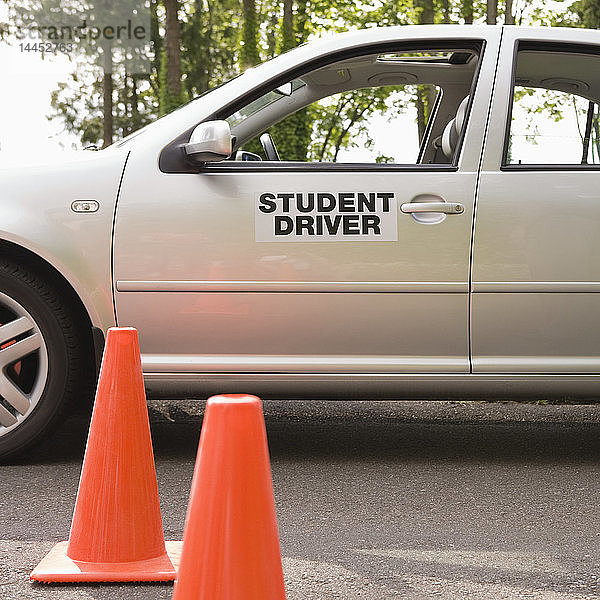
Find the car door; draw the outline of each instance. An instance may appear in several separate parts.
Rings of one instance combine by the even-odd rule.
[[[598,131],[598,103],[600,99],[600,40],[596,31],[551,30],[530,32],[507,27],[504,33],[497,82],[485,152],[477,210],[473,257],[472,342],[474,372],[541,373],[588,373],[600,371],[600,243],[600,169]]]
[[[335,374],[460,373],[469,372],[469,276],[472,224],[477,174],[497,56],[499,30],[474,28],[467,33],[456,27],[457,36],[418,39],[407,46],[398,42],[404,53],[431,45],[436,48],[479,47],[479,61],[467,99],[462,104],[462,119],[455,152],[442,164],[408,164],[227,161],[209,164],[195,172],[184,169],[165,172],[147,163],[149,153],[132,151],[123,183],[116,217],[114,255],[115,299],[119,325],[133,325],[140,330],[145,373],[331,373]],[[446,203],[457,211],[412,213],[409,206],[433,201]],[[450,131],[455,112],[441,112],[437,119],[440,141],[444,128]],[[361,56],[382,51],[376,46],[346,49],[357,64]],[[322,69],[328,56],[320,56],[304,70]],[[243,98],[231,105],[243,105]]]

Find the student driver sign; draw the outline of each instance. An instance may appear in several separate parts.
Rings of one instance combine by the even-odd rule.
[[[397,202],[394,192],[381,191],[345,192],[273,192],[258,193],[256,200],[255,221],[256,241],[263,242],[281,241],[286,242],[366,241],[397,241]]]

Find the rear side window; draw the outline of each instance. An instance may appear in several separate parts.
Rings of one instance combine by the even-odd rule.
[[[507,139],[505,148],[504,165],[600,165],[600,83],[594,75],[600,70],[600,56],[592,53],[580,52],[554,45],[552,50],[520,48],[517,56]]]

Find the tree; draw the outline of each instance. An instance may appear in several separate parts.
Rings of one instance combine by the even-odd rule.
[[[443,12],[442,23],[447,24],[451,23],[451,7],[450,0],[442,0],[442,14]]]
[[[103,64],[103,137],[103,147],[107,147],[113,143],[114,124],[113,113],[113,67],[112,48],[111,44],[106,44],[102,46]]]
[[[98,145],[104,138],[105,117],[102,99],[105,87],[102,79],[99,75],[99,67],[80,56],[77,62],[77,67],[66,82],[59,83],[57,89],[52,92],[51,102],[54,112],[49,118],[56,118],[62,120],[66,130],[78,135],[83,146]],[[146,78],[133,74],[129,74],[122,68],[116,68],[113,74],[115,100],[111,117],[112,132],[117,138],[121,138],[144,126],[154,118],[157,112],[157,102],[153,91]]]
[[[283,0],[283,16],[281,24],[281,42],[280,49],[283,51],[290,49],[296,46],[296,42],[294,28],[293,0]]]
[[[299,161],[306,161],[311,135],[311,115],[306,107],[289,116],[279,123],[270,128],[270,132],[281,156],[286,160]],[[278,30],[267,28],[266,47],[269,52],[276,43],[278,52],[284,52],[304,41],[307,34],[307,0],[297,0],[295,6],[293,0],[282,0],[281,5],[276,4],[277,12],[282,15]],[[252,65],[258,62],[260,55],[258,34],[255,27],[255,7],[253,0],[250,6],[244,5],[244,17],[242,55],[242,64]],[[244,145],[244,149],[248,151],[263,154],[262,148],[259,141],[255,139]],[[250,44],[255,44],[251,49]],[[245,4],[249,0],[243,0]]]
[[[240,20],[240,0],[193,0],[183,5],[184,13],[182,21],[182,68],[186,76],[184,83],[188,96],[194,97],[232,77],[240,72],[240,40],[242,24]]]
[[[434,5],[433,0],[414,0],[414,10],[416,22],[418,24],[430,24],[434,23]]]
[[[496,25],[497,21],[498,4],[498,0],[487,0],[486,20],[487,24],[492,25]]]
[[[89,5],[92,10],[105,1],[121,21],[131,2],[150,2],[152,51],[146,55],[149,67],[144,73],[128,62],[132,53],[108,43],[98,44],[73,55],[74,73],[53,94],[54,118],[61,118],[69,130],[79,134],[83,143],[109,144],[114,136],[124,135],[180,105],[186,98],[198,95],[265,59],[292,48],[322,33],[377,26],[417,23],[471,22],[484,19],[492,25],[501,11],[507,24],[514,23],[512,0],[499,4],[496,0],[449,0],[395,0],[357,5],[355,0],[195,0],[131,0],[126,3],[104,0],[1,0],[9,7],[12,22],[22,27],[32,26],[49,15],[67,24],[70,14],[78,15]],[[331,131],[330,110],[337,111],[326,103],[318,109],[304,109],[270,130],[284,158],[300,160],[314,157],[315,147],[311,140],[340,140],[338,151],[353,143],[353,133],[359,130],[358,114],[366,118],[370,112],[355,111],[352,103],[337,107],[341,123],[351,124],[347,134],[339,138]],[[578,0],[569,10],[560,12],[547,5],[528,8],[521,16],[525,21],[600,28],[600,0]],[[415,100],[418,129],[422,136],[436,91],[430,86],[419,86]],[[254,142],[253,149],[260,152],[260,146]],[[335,144],[330,148],[335,156]]]
[[[431,109],[435,100],[435,87],[424,85],[418,85],[415,98],[415,102],[417,110],[417,120],[419,141],[421,141],[425,133],[426,125]],[[435,16],[433,0],[414,0],[414,7],[417,24],[432,24],[435,20]]]
[[[311,135],[312,116],[306,107],[289,116],[283,121],[272,128],[272,136],[284,160],[301,161],[306,161]],[[300,42],[304,41],[302,37],[305,31],[305,21],[302,16],[306,10],[306,0],[297,0],[295,15],[293,0],[283,0],[283,15],[280,32],[280,52],[285,51],[297,46]]]
[[[161,55],[159,109],[161,115],[168,113],[182,104],[185,100],[185,96],[181,81],[181,35],[179,17],[179,0],[163,0],[165,12],[165,35]]]
[[[513,0],[506,0],[505,5],[505,24],[508,25],[514,25],[515,23],[515,19],[513,13]]]
[[[309,150],[309,158],[313,161],[337,161],[341,149],[357,147],[359,143],[371,148],[374,141],[367,126],[367,118],[374,114],[398,113],[404,108],[405,100],[402,94],[395,85],[386,87],[370,88],[354,90],[337,94],[311,106],[311,113],[314,121],[313,130],[313,138]],[[377,157],[383,163],[387,157]]]
[[[600,27],[600,0],[580,0],[574,3],[573,7],[572,7],[580,21],[581,25],[588,28],[599,29]]]
[[[73,127],[82,132],[82,140],[98,142],[101,138],[103,146],[111,145],[115,128],[114,103],[116,97],[115,78],[124,84],[128,76],[134,76],[139,70],[145,56],[146,39],[142,37],[138,44],[132,36],[120,35],[119,26],[133,21],[143,28],[139,19],[143,12],[143,3],[137,2],[122,3],[97,0],[13,0],[7,2],[10,20],[22,35],[36,33],[35,38],[31,43],[37,42],[71,43],[72,59],[79,68],[85,69],[86,77],[73,76],[74,89],[85,95],[73,98],[76,106],[89,108],[90,112],[79,116],[74,108],[69,109],[66,100],[72,93],[67,85],[60,86],[54,98],[56,107],[64,111],[67,128]],[[129,79],[130,89],[137,95],[137,83],[132,86]]]
[[[260,56],[258,46],[258,21],[256,9],[255,0],[242,0],[243,13],[242,40],[242,47],[240,59],[242,69],[246,69],[260,63]]]
[[[472,24],[474,20],[474,9],[473,0],[461,0],[460,8],[460,12],[461,16],[464,20],[465,24]]]

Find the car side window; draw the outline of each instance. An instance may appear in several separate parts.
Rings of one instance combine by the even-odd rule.
[[[600,165],[600,129],[599,110],[600,90],[593,75],[600,67],[600,56],[570,52],[530,50],[526,49],[518,53],[512,97],[512,103],[504,165]]]
[[[269,132],[283,159],[288,160],[314,162],[353,163],[416,163],[425,132],[441,89],[432,85],[409,85],[372,87],[342,92],[320,99],[301,111],[288,116],[284,120],[270,128]],[[243,147],[247,150],[254,150],[264,160],[269,160],[260,144],[260,138],[256,137]]]
[[[317,163],[402,164],[452,164],[466,126],[470,97],[479,59],[477,50],[464,49],[422,50],[375,53],[346,59],[308,72],[293,80],[290,86],[266,90],[264,94],[227,117],[235,140],[233,160],[248,161],[274,161]]]

